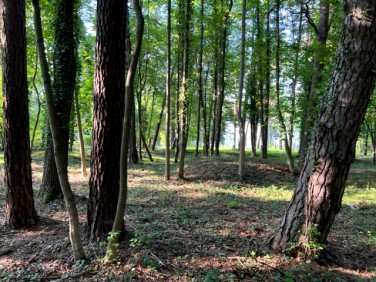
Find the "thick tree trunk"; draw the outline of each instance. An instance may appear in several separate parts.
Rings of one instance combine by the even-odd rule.
[[[330,85],[323,99],[313,132],[310,147],[295,192],[281,223],[277,230],[272,236],[269,242],[273,249],[280,249],[285,247],[288,242],[298,241],[298,245],[305,254],[310,255],[313,251],[311,243],[326,243],[327,237],[336,215],[340,210],[345,181],[351,164],[354,160],[356,142],[369,100],[375,84],[374,62],[376,61],[376,45],[374,41],[376,34],[376,2],[363,0],[346,0],[345,5],[345,16],[341,40],[337,55],[337,61]],[[317,234],[313,239],[312,234]]]
[[[26,40],[25,17],[25,1],[4,0],[0,2],[1,25],[2,64],[3,86],[3,108],[4,130],[4,180],[6,192],[6,202],[5,213],[6,223],[13,229],[31,226],[37,223],[37,214],[34,207],[31,170],[31,159],[29,129],[28,100],[28,93],[26,67]]]
[[[90,193],[87,214],[89,235],[91,240],[100,241],[104,240],[112,228],[115,215],[119,191],[120,151],[122,124],[124,107],[125,77],[125,51],[126,1],[106,0],[99,0],[97,4],[97,27],[94,90],[93,129],[91,160],[91,174],[89,182]]]
[[[125,86],[125,92],[126,98],[124,106],[124,112],[123,127],[121,143],[120,166],[120,187],[119,196],[114,223],[112,229],[112,236],[110,236],[107,248],[106,256],[105,260],[112,263],[116,258],[120,234],[123,229],[124,217],[127,198],[128,187],[127,184],[128,173],[127,158],[129,142],[129,135],[131,115],[131,109],[129,100],[132,95],[135,74],[140,55],[141,49],[144,26],[144,20],[139,0],[134,0],[133,2],[137,19],[137,28],[135,49],[132,58],[129,70],[128,69]],[[140,137],[144,140],[143,136]]]

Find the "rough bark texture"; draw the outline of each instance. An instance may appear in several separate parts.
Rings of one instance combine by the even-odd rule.
[[[53,63],[54,68],[53,91],[55,107],[59,121],[59,127],[61,134],[64,156],[64,166],[68,166],[68,151],[69,137],[70,121],[73,98],[75,89],[77,68],[76,43],[74,36],[74,12],[75,0],[56,0],[56,15],[57,19],[54,26],[55,32]],[[44,200],[49,201],[57,197],[61,192],[56,166],[54,154],[53,143],[50,131],[48,135],[47,147],[45,152],[43,176],[39,194],[43,196]]]
[[[376,2],[361,0],[347,1],[345,3],[345,15],[343,31],[337,57],[337,61],[331,82],[324,98],[316,121],[308,154],[294,194],[282,221],[276,232],[269,242],[272,248],[277,249],[283,248],[287,242],[298,240],[300,246],[304,246],[313,230],[320,232],[316,243],[326,243],[327,237],[336,215],[340,210],[345,181],[351,164],[354,160],[356,142],[369,100],[371,94],[374,88],[375,80],[376,45],[374,39],[376,35]]]
[[[90,190],[87,216],[89,233],[92,240],[103,240],[111,230],[115,215],[119,191],[120,151],[125,85],[125,1],[107,0],[99,0],[97,4],[97,28],[94,88],[93,129],[91,161],[91,174],[89,184]]]
[[[4,168],[6,195],[6,205],[5,209],[6,217],[6,224],[9,224],[11,228],[20,228],[36,224],[37,220],[37,214],[34,208],[31,171],[31,159],[29,133],[28,98],[27,86],[26,63],[25,1],[4,0],[0,2],[1,21],[1,31],[3,87],[3,109],[4,131]]]

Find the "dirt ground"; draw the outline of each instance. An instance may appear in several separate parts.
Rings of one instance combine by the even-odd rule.
[[[267,201],[248,195],[249,186],[256,190],[271,184],[291,191],[296,179],[290,175],[284,166],[268,163],[258,159],[248,163],[248,173],[245,181],[239,181],[236,175],[237,171],[236,158],[205,159],[199,158],[188,163],[186,170],[187,181],[179,181],[175,178],[168,182],[163,180],[163,164],[132,166],[130,172],[130,194],[126,211],[126,228],[132,236],[120,244],[119,259],[116,264],[107,265],[100,262],[105,250],[105,243],[88,242],[85,233],[87,190],[88,178],[82,178],[76,165],[70,169],[70,180],[76,194],[87,261],[74,262],[68,236],[68,219],[62,198],[47,204],[35,197],[36,208],[39,216],[39,224],[29,229],[11,230],[4,224],[4,185],[0,191],[0,281],[7,281],[376,281],[376,245],[362,244],[361,236],[348,219],[351,215],[351,207],[344,206],[336,221],[327,246],[328,256],[319,262],[302,262],[284,255],[271,252],[264,247],[267,236],[278,223],[287,204],[287,200]],[[40,161],[33,161],[33,177],[35,190],[39,187],[42,169]],[[376,216],[376,209],[372,205],[366,215]]]

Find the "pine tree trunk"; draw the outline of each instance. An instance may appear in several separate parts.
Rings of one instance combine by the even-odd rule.
[[[28,95],[26,65],[26,40],[25,17],[25,1],[3,0],[0,4],[0,11],[2,19],[1,37],[2,55],[3,95],[4,145],[4,181],[6,192],[5,221],[12,229],[27,227],[36,224],[38,219],[34,204],[32,185],[30,141],[29,134]]]
[[[125,82],[125,53],[126,1],[106,0],[99,0],[97,4],[97,24],[94,90],[93,124],[91,162],[91,173],[89,184],[90,189],[87,216],[88,229],[91,240],[100,241],[105,239],[112,228],[116,211],[119,192],[120,150],[124,104]]]
[[[312,232],[319,234],[314,239],[314,243],[326,243],[329,232],[335,217],[341,207],[341,202],[344,190],[344,185],[351,165],[355,157],[356,142],[369,100],[375,85],[375,78],[374,63],[376,59],[376,45],[374,41],[376,34],[376,2],[368,0],[346,0],[345,5],[343,31],[339,48],[337,52],[337,60],[328,90],[323,98],[320,110],[316,120],[307,157],[292,199],[280,225],[269,241],[272,249],[283,249],[288,242],[298,241],[301,251],[308,255],[314,250],[306,245]]]

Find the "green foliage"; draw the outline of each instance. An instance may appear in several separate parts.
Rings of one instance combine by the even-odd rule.
[[[131,239],[130,240],[130,244],[132,247],[143,246],[151,246],[160,235],[160,232],[158,231],[151,231],[153,232],[143,233],[136,233],[135,237]]]
[[[240,208],[240,202],[235,200],[233,200],[229,202],[228,205],[229,207],[233,209],[237,209]]]

